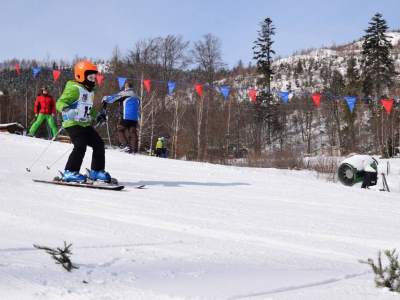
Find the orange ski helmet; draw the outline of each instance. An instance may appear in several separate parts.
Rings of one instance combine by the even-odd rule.
[[[98,68],[92,63],[84,60],[79,62],[75,65],[75,70],[74,68],[75,74],[75,78],[78,82],[82,82],[85,81],[87,75],[95,73],[98,73]]]

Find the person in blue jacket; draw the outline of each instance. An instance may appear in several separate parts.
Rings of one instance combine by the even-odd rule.
[[[119,140],[122,144],[121,150],[132,154],[136,154],[138,150],[138,138],[136,130],[139,114],[140,98],[136,92],[132,88],[132,83],[126,82],[124,86],[124,91],[117,94],[111,96],[107,96],[103,97],[102,102],[107,103],[112,103],[119,102],[119,112],[121,118],[117,126],[117,135]],[[125,133],[127,130],[130,137],[130,145],[125,134]]]

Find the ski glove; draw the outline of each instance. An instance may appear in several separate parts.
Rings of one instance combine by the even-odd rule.
[[[106,122],[107,118],[105,113],[100,114],[100,112],[97,116],[96,121],[100,123],[102,123]]]
[[[62,114],[63,120],[75,119],[73,118],[78,114],[76,109],[72,109],[72,108],[68,106],[64,106],[62,110]]]

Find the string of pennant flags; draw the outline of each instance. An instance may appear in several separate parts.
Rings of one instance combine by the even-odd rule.
[[[259,89],[237,88],[233,88],[226,86],[222,86],[195,84],[179,82],[169,82],[156,80],[121,77],[101,74],[97,74],[96,79],[100,87],[104,78],[117,78],[121,90],[127,79],[128,80],[141,80],[149,93],[151,89],[151,82],[160,83],[168,83],[169,94],[172,94],[176,85],[193,86],[201,98],[203,97],[203,87],[208,88],[219,88],[219,89],[226,100],[231,89],[240,90],[247,90],[248,93],[252,101],[257,104],[256,96],[258,92],[263,92],[278,93],[284,103],[287,104],[288,98],[291,94],[301,94],[311,96],[314,102],[319,109],[322,96],[326,96],[332,98],[340,98],[345,99],[352,114],[357,97],[341,96],[328,95],[316,93],[287,92],[281,91],[271,91]],[[366,98],[358,98],[361,100],[367,100],[380,101],[389,116],[394,102],[394,101],[399,102],[400,100],[392,99]],[[60,76],[62,71],[63,72],[71,73],[71,71],[66,71],[47,69],[42,70],[52,70],[54,82],[56,82]],[[14,67],[17,73],[20,74],[20,68],[31,68],[17,65],[6,64],[0,63],[0,66],[9,67]],[[33,67],[33,78],[43,69],[41,68]]]

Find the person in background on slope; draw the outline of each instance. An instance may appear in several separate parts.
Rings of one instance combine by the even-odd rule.
[[[124,86],[124,91],[114,95],[110,96],[104,96],[102,100],[103,104],[119,102],[119,113],[121,118],[117,126],[117,135],[120,142],[122,143],[121,150],[127,152],[131,154],[136,154],[138,150],[138,138],[136,130],[138,119],[139,110],[140,102],[140,98],[137,93],[133,89],[132,83],[126,82]],[[127,130],[130,138],[130,146],[125,133]]]
[[[96,76],[98,69],[94,64],[88,61],[80,61],[75,66],[75,80],[71,80],[67,82],[63,93],[57,101],[56,106],[57,110],[61,112],[63,116],[63,127],[70,137],[74,147],[69,157],[62,176],[62,180],[69,182],[85,182],[87,177],[93,181],[97,180],[107,182],[111,182],[111,177],[109,173],[105,171],[105,148],[103,140],[91,125],[93,119],[101,123],[106,121],[106,114],[100,114],[97,110],[93,109],[94,93]],[[93,151],[92,155],[91,168],[86,177],[79,173],[87,147],[88,146],[92,147]]]
[[[167,156],[166,157],[167,144],[167,140],[163,137],[161,137],[162,145],[161,153],[161,157],[166,158]]]
[[[163,142],[162,142],[161,138],[158,138],[158,140],[156,144],[156,157],[161,157],[162,155]]]
[[[43,121],[46,120],[52,132],[53,138],[57,135],[57,129],[54,120],[55,115],[56,111],[56,106],[53,97],[48,94],[48,88],[49,87],[45,86],[41,88],[41,94],[37,97],[35,102],[34,109],[35,117],[37,117],[36,121],[32,125],[29,131],[28,136],[34,137],[36,131]]]

